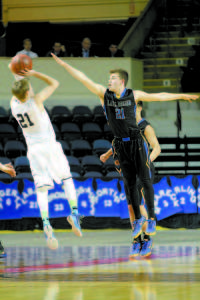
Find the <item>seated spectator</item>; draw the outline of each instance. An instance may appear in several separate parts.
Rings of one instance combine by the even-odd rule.
[[[187,67],[181,67],[181,68],[183,71],[184,72],[181,79],[181,83],[182,91],[186,93],[189,92],[200,92],[199,77],[200,79],[200,46],[196,45],[194,45],[193,48],[195,51],[195,55],[190,57],[188,60],[187,65]]]
[[[32,58],[37,58],[38,56],[38,54],[36,53],[31,51],[32,45],[32,43],[30,39],[28,38],[27,38],[23,40],[23,43],[24,49],[16,53],[17,54],[24,54],[30,56]]]
[[[108,48],[108,49],[105,54],[105,57],[124,57],[124,53],[123,50],[118,49],[118,47],[115,43],[111,43],[109,47]]]
[[[75,49],[74,48],[73,55],[75,57],[86,57],[84,58],[90,57],[94,57],[96,56],[95,53],[94,49],[92,48],[92,44],[90,39],[87,37],[85,37],[82,41],[81,45]]]
[[[51,53],[54,53],[56,56],[61,57],[66,57],[68,56],[64,45],[63,45],[59,42],[55,42],[52,48],[53,49],[49,51],[46,55],[46,57],[51,57]]]

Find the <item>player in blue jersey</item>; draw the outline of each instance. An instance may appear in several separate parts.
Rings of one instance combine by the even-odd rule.
[[[161,151],[161,149],[154,130],[148,121],[144,118],[142,118],[142,113],[143,105],[142,101],[138,101],[136,109],[136,120],[141,133],[151,147],[152,149],[150,156],[151,179],[153,183],[154,173],[153,161],[157,158]],[[146,226],[145,222],[142,228],[143,234],[143,240],[141,235],[134,239],[131,247],[130,256],[131,257],[137,256],[139,254],[144,257],[150,255],[152,250],[153,242],[150,236],[145,234]],[[148,215],[146,209],[144,205],[145,204],[144,199],[143,188],[141,182],[137,176],[137,187],[140,200],[140,211],[143,216],[148,220]],[[117,171],[122,174],[118,158],[115,151],[113,147],[105,153],[100,156],[100,159],[104,164],[110,156],[113,155],[114,160]],[[130,219],[132,227],[135,219],[134,211],[133,210],[128,196],[127,200]],[[125,186],[126,194],[128,194],[127,188],[126,184]]]
[[[199,99],[198,95],[163,93],[146,93],[142,91],[126,88],[128,80],[128,74],[125,70],[121,69],[110,70],[110,76],[108,86],[107,88],[100,84],[96,83],[86,76],[85,74],[59,58],[52,54],[52,55],[56,62],[60,65],[73,77],[79,81],[93,93],[99,97],[101,103],[105,110],[110,127],[115,137],[114,140],[114,146],[118,156],[123,175],[123,179],[125,183],[129,188],[130,201],[135,215],[132,234],[133,238],[138,237],[142,231],[142,227],[146,220],[140,213],[140,203],[137,191],[136,176],[137,175],[142,183],[144,190],[149,219],[147,221],[146,235],[154,235],[156,232],[156,225],[154,209],[154,191],[150,176],[150,163],[147,151],[147,145],[141,134],[136,121],[136,106],[139,101],[151,102],[158,101],[170,101],[180,99],[189,101]]]

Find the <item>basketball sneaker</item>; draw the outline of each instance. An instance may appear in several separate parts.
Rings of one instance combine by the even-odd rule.
[[[141,243],[137,241],[133,241],[132,245],[131,246],[129,255],[130,259],[132,257],[138,256],[140,253],[141,247]]]
[[[133,231],[132,232],[132,236],[133,238],[137,238],[142,232],[142,227],[145,222],[146,222],[146,219],[143,215],[140,219],[136,219],[132,224]]]
[[[156,221],[151,219],[150,219],[148,220],[147,221],[147,227],[145,233],[146,234],[152,236],[150,235],[155,235],[156,233]]]
[[[43,224],[43,228],[46,240],[47,240],[47,244],[49,249],[54,250],[58,248],[58,242],[54,235],[52,227],[49,222],[50,221],[44,221]]]
[[[5,258],[7,255],[3,246],[0,240],[0,258]]]
[[[72,214],[67,217],[67,220],[72,227],[72,230],[75,234],[76,235],[80,237],[82,237],[82,233],[80,224],[80,220],[81,216],[77,213],[73,212]]]
[[[148,239],[150,240],[143,240],[141,244],[141,247],[140,256],[145,257],[151,255],[152,251],[153,243],[152,239]]]

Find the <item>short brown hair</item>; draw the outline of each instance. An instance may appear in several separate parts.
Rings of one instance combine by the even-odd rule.
[[[115,70],[110,70],[110,74],[117,74],[115,73],[119,74],[120,79],[124,79],[125,86],[127,85],[128,79],[129,75],[128,77],[128,72],[126,70],[120,69],[113,69]]]
[[[20,100],[24,100],[26,96],[26,93],[29,89],[29,83],[28,79],[24,78],[25,79],[22,79],[18,81],[16,81],[13,83],[12,90],[11,90],[13,95]]]

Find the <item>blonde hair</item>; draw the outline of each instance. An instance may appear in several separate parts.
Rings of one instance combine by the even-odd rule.
[[[24,78],[25,79],[22,79],[18,81],[16,81],[13,83],[12,90],[11,90],[13,95],[18,99],[20,100],[24,100],[26,96],[26,94],[29,89],[29,83],[28,79]]]

